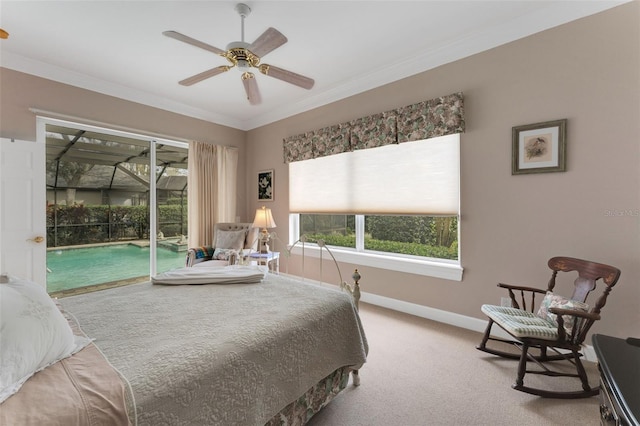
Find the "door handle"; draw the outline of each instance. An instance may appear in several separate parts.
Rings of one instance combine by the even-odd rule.
[[[27,241],[31,241],[37,243],[42,243],[45,239],[44,237],[40,236],[36,236],[35,238],[31,239],[27,239]]]

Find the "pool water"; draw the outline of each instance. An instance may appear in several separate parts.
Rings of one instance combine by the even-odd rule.
[[[105,246],[47,251],[47,292],[52,292],[91,285],[149,276],[150,247],[137,247],[131,243]],[[157,253],[157,271],[162,272],[184,266],[186,252],[177,252],[158,246]]]

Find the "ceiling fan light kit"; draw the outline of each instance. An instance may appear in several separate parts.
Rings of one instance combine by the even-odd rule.
[[[244,19],[250,14],[251,10],[246,4],[240,3],[234,6],[241,18],[241,41],[235,41],[228,44],[225,51],[175,31],[164,31],[163,35],[211,52],[226,58],[231,65],[219,66],[179,81],[180,85],[189,86],[237,67],[242,72],[241,79],[250,105],[257,105],[261,103],[261,97],[254,74],[247,70],[253,67],[258,69],[262,74],[275,78],[308,90],[314,86],[314,80],[310,78],[281,68],[266,64],[261,64],[261,57],[281,46],[289,40],[275,28],[270,27],[251,44],[244,42]]]

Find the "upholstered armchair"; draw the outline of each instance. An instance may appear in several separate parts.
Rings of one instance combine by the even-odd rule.
[[[253,227],[253,223],[218,223],[214,225],[214,242],[213,246],[206,246],[189,248],[187,252],[186,261],[186,267],[198,267],[225,266],[236,263],[237,256],[243,251],[257,251],[257,246],[259,229]]]

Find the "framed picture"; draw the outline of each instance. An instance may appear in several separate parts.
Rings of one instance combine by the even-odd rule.
[[[553,172],[564,172],[566,168],[566,119],[513,127],[512,132],[512,175],[523,174]]]
[[[274,193],[274,170],[266,170],[258,172],[258,201],[273,201]]]

